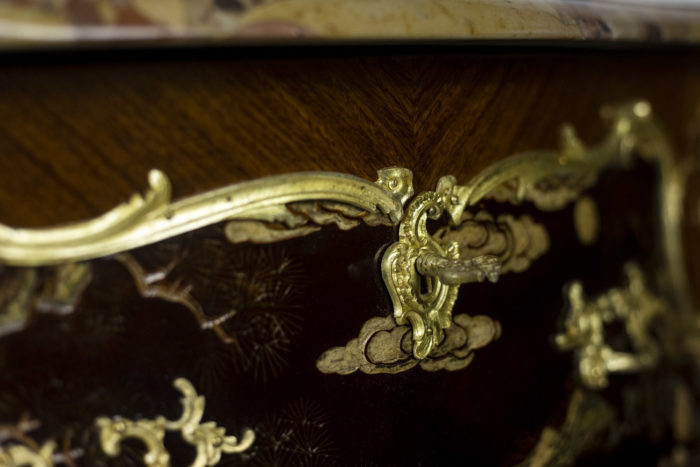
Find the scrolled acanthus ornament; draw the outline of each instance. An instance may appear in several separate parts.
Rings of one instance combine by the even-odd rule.
[[[446,176],[439,180],[436,191],[425,192],[415,197],[408,207],[399,228],[399,239],[387,249],[382,260],[382,274],[393,303],[393,315],[398,325],[410,324],[412,328],[413,354],[416,359],[424,359],[438,346],[444,330],[452,324],[452,309],[457,298],[459,283],[482,281],[486,278],[495,283],[500,273],[501,263],[497,257],[489,255],[481,256],[462,262],[459,257],[459,245],[455,241],[443,247],[429,234],[427,227],[428,219],[436,220],[441,217],[451,203],[457,202],[452,193],[456,183],[454,176]]]

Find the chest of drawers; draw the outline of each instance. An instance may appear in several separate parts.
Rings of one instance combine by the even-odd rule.
[[[0,465],[616,465],[623,461],[668,466],[697,465],[697,235],[696,159],[699,150],[700,62],[696,45],[698,10],[687,4],[666,9],[557,2],[326,2],[0,2],[0,121]]]

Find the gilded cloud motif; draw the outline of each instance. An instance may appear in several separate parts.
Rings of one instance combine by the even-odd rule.
[[[316,366],[323,373],[334,373],[345,375],[358,371],[368,374],[387,373],[397,373],[406,371],[418,365],[425,371],[454,371],[464,369],[474,359],[474,351],[499,338],[501,330],[499,323],[481,315],[472,317],[464,313],[454,316],[452,325],[444,330],[444,334],[438,346],[427,358],[420,360],[413,357],[412,352],[411,327],[406,325],[397,326],[392,316],[373,318],[364,323],[357,338],[350,340],[345,346],[332,348],[322,354],[317,361]]]

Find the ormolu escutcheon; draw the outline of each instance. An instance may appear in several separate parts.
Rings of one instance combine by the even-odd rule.
[[[453,200],[454,177],[443,177],[438,183],[438,192],[426,192],[419,195],[411,202],[399,227],[399,240],[388,248],[382,260],[382,274],[394,306],[394,317],[398,325],[411,323],[412,328],[413,354],[416,359],[426,358],[438,345],[442,337],[443,330],[452,324],[452,309],[457,298],[459,284],[470,282],[482,281],[486,278],[495,283],[500,273],[501,263],[496,256],[482,256],[466,261],[459,260],[459,245],[455,242],[443,246],[429,234],[426,225],[428,219],[439,219]]]

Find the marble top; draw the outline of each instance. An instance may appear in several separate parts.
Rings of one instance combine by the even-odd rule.
[[[0,0],[0,47],[9,48],[38,45],[69,45],[77,43],[128,43],[184,41],[217,41],[233,43],[268,41],[288,43],[389,40],[589,40],[645,42],[697,42],[700,38],[700,0]]]

